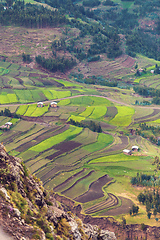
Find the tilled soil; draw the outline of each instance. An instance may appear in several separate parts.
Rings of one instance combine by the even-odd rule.
[[[102,189],[102,188],[104,185],[112,180],[112,178],[107,175],[105,175],[103,176],[94,182],[91,183],[89,187],[89,190],[87,192],[80,196],[74,199],[75,200],[79,202],[83,203],[95,200],[104,196]]]

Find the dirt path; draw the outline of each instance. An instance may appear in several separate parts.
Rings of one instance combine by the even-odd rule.
[[[71,99],[80,97],[89,96],[96,97],[100,97],[108,100],[112,102],[116,102],[115,103],[127,106],[131,106],[131,104],[128,104],[124,102],[116,100],[106,96],[98,95],[81,95],[83,94],[79,95],[73,96],[62,98],[54,99],[54,101],[59,101],[67,99]],[[21,103],[13,104],[4,104],[0,105],[1,106],[5,107],[16,106],[24,105],[28,104],[29,105],[35,104],[38,102],[32,102],[34,103],[30,103],[20,104]],[[136,107],[141,108],[156,109],[160,109],[160,106],[137,106],[136,104]],[[43,103],[49,103],[52,101],[50,100],[47,100],[43,101]]]

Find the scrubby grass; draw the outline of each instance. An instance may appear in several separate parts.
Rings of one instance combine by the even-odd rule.
[[[109,122],[112,124],[118,126],[128,126],[132,121],[132,117],[135,111],[133,108],[125,106],[117,106],[118,114]]]
[[[102,149],[106,147],[113,142],[114,139],[112,135],[100,133],[98,135],[97,142],[84,146],[83,149],[88,151],[89,152],[94,152]]]
[[[49,106],[45,106],[41,108],[39,107],[37,107],[34,112],[29,116],[33,117],[36,117],[41,116],[48,111]]]
[[[90,114],[90,118],[94,119],[98,119],[105,115],[107,110],[108,109],[104,106],[96,106],[93,111],[91,115]]]
[[[126,155],[122,153],[114,155],[111,155],[107,156],[96,159],[90,161],[90,163],[99,163],[97,162],[103,163],[101,162],[105,163],[104,162],[106,163],[113,162],[119,162],[134,161],[145,160],[150,159],[150,157],[138,155],[139,156],[135,155]]]
[[[17,111],[15,112],[20,115],[24,115],[27,110],[28,106],[29,105],[23,105],[19,106]]]
[[[82,130],[82,128],[74,127],[75,126],[70,126],[70,128],[64,132],[49,138],[36,145],[29,149],[32,151],[41,152],[59,143],[75,136],[81,132]]]

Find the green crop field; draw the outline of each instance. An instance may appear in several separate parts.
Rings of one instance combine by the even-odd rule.
[[[70,99],[63,99],[65,100],[61,100],[58,104],[58,106],[65,106],[70,104]]]
[[[72,115],[71,115],[68,120],[69,122],[70,120],[71,119],[77,122],[81,122],[81,121],[85,120],[85,117],[78,116]]]
[[[27,110],[28,106],[29,105],[22,105],[20,106],[19,106],[16,112],[16,113],[20,115],[24,115]]]
[[[111,135],[107,134],[99,133],[98,135],[97,142],[93,143],[83,147],[83,149],[88,151],[91,152],[97,151],[102,149],[106,147],[110,144],[112,143],[114,138]]]
[[[36,109],[37,108],[37,104],[32,104],[34,105],[29,105],[26,112],[25,112],[24,116],[31,116],[32,114]]]
[[[30,116],[35,117],[41,116],[47,112],[49,107],[50,106],[45,106],[41,108],[39,107],[38,106]]]
[[[0,141],[3,142],[9,153],[21,158],[32,173],[41,178],[45,187],[49,187],[66,196],[73,200],[83,194],[87,193],[90,189],[96,182],[101,183],[101,177],[108,175],[109,181],[100,187],[103,194],[101,197],[81,204],[84,212],[96,216],[107,216],[108,205],[107,201],[113,201],[115,196],[119,199],[118,205],[110,207],[115,211],[114,215],[121,221],[121,215],[116,214],[117,209],[124,204],[123,199],[119,200],[121,196],[133,200],[133,204],[137,204],[137,196],[140,190],[133,187],[130,183],[131,177],[135,177],[138,172],[160,175],[155,172],[155,166],[152,164],[155,156],[160,154],[160,150],[159,146],[140,136],[134,134],[134,132],[141,122],[146,118],[149,125],[159,126],[160,123],[158,106],[142,106],[134,105],[136,100],[143,101],[143,97],[135,93],[132,87],[125,89],[118,87],[112,87],[80,84],[66,78],[62,79],[58,79],[51,77],[50,73],[23,67],[17,64],[11,64],[7,62],[0,62],[0,87],[1,85],[0,102],[1,106],[0,111],[9,108],[12,113],[16,113],[22,116],[20,120],[10,117],[0,116],[1,125],[5,124],[8,120],[14,124],[11,129],[7,131],[0,131]],[[138,77],[135,76],[134,64],[135,60],[127,56],[117,58],[113,61],[107,59],[107,77],[109,69],[112,69],[110,76],[124,81],[130,79],[130,82],[159,88],[159,75],[152,75],[150,72],[156,62],[138,55],[136,59],[138,67],[146,68],[147,73]],[[71,118],[78,122],[91,120],[102,126],[102,133],[93,132],[87,128],[81,128],[70,125],[68,120]],[[129,156],[123,154],[122,151],[125,147],[130,149],[134,145],[139,145],[140,151]],[[123,2],[116,0],[123,8],[128,8],[132,9],[133,2]],[[49,101],[59,99],[57,108],[49,108]],[[123,213],[128,223],[136,221],[128,213]],[[102,57],[102,62],[88,63],[90,67],[106,64]],[[140,211],[138,216],[144,223],[147,218],[144,212]],[[38,109],[37,102],[44,101],[44,107]],[[124,64],[130,64],[129,60],[133,63],[132,67],[120,67]],[[153,131],[149,130],[147,136],[152,136]],[[97,190],[91,189],[94,196]],[[130,129],[133,129],[133,135],[131,134]],[[112,192],[113,198],[109,197]],[[104,205],[106,209],[100,208]],[[83,75],[86,76],[85,70]]]
[[[61,142],[66,140],[66,139],[74,137],[82,131],[82,128],[81,128],[70,126],[70,128],[64,132],[50,138],[43,141],[37,145],[33,146],[35,147],[30,148],[31,151],[41,152]]]
[[[108,109],[104,106],[95,106],[95,107],[92,113],[89,117],[93,119],[98,119],[102,117],[106,114],[107,110]]]
[[[109,106],[113,106],[113,104],[108,100],[104,98],[99,97],[87,96],[83,96],[81,97],[77,97],[69,100],[71,100],[71,105],[79,105],[86,106],[86,107],[91,105],[92,106],[100,106],[98,105],[104,106],[102,105]]]
[[[134,161],[138,160],[137,161],[141,160],[143,161],[151,158],[149,157],[144,156],[138,155],[140,156],[130,155],[126,155],[122,153],[120,154],[112,155],[103,157],[101,158],[95,159],[89,162],[91,163],[89,164],[93,163],[104,162],[102,163],[106,162],[104,163],[115,162],[121,162],[130,161]]]
[[[53,100],[54,99],[58,99],[67,97],[71,96],[71,92],[69,91],[60,91],[50,90],[50,91],[52,95]]]
[[[89,117],[92,113],[95,107],[91,106],[89,107],[87,107],[85,111],[80,114],[80,116],[87,117]]]
[[[118,114],[110,121],[110,125],[111,124],[118,126],[128,126],[132,121],[132,117],[135,112],[135,110],[133,108],[124,106],[117,106]]]

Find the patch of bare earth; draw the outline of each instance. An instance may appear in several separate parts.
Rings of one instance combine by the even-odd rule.
[[[57,152],[49,156],[46,157],[51,160],[56,157],[62,154],[70,151],[82,145],[83,144],[73,141],[66,141],[68,142],[63,142],[55,146],[54,149],[58,150]]]
[[[78,197],[73,200],[75,200],[79,202],[83,203],[95,200],[104,196],[102,189],[102,187],[112,180],[112,178],[107,175],[105,175],[103,176],[94,182],[91,183],[89,187],[89,190],[85,193],[83,195],[79,196]]]
[[[87,214],[91,214],[101,211],[105,212],[104,211],[107,209],[112,207],[116,207],[117,206],[119,202],[118,198],[114,195],[110,193],[108,193],[108,198],[106,200],[99,203],[86,209],[85,212]],[[103,214],[99,214],[100,216]]]
[[[116,208],[116,207],[112,209],[102,213],[104,214],[102,215],[115,216],[117,215],[129,213],[129,211],[133,205],[133,202],[129,199],[122,197],[118,197],[120,198],[122,202],[121,206],[120,206]]]

